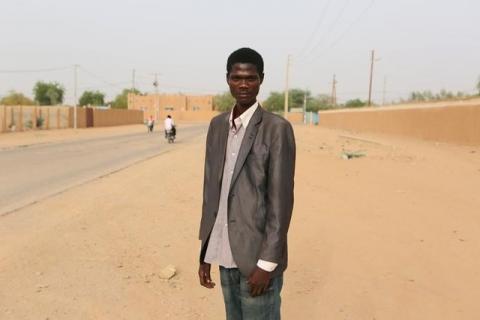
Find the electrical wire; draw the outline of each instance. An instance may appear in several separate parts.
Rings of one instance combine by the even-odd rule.
[[[14,70],[16,69],[4,70],[0,70],[0,73],[34,73],[51,72],[67,70],[71,70],[73,66],[69,66],[67,67],[45,68],[39,69],[20,69]]]
[[[298,59],[302,57],[306,52],[306,51],[309,47],[315,36],[318,32],[321,26],[324,21],[324,18],[332,2],[332,0],[328,0],[324,7],[323,8],[315,26],[307,40],[305,44],[300,51],[300,53],[296,55]]]
[[[33,73],[50,72],[59,71],[70,70],[72,69],[71,65],[70,67],[63,67],[53,68],[33,69],[21,69],[13,70],[15,69],[7,70],[0,70],[0,73]]]
[[[103,78],[88,70],[81,66],[79,66],[79,69],[86,73],[92,77],[95,78],[100,81],[106,84],[106,85],[120,89],[124,89],[124,88],[119,86],[116,84],[103,79]]]
[[[348,25],[340,35],[340,36],[335,39],[330,45],[329,47],[322,51],[318,54],[314,56],[310,59],[306,61],[302,61],[301,63],[310,63],[314,60],[320,57],[331,49],[335,47],[348,33],[366,14],[373,6],[376,0],[372,0],[366,8],[361,12],[359,16]]]
[[[350,0],[346,0],[335,18],[328,28],[328,29],[325,33],[324,32],[320,38],[312,48],[306,53],[305,57],[306,59],[310,55],[322,45],[326,36],[331,33],[332,33],[335,28],[341,19],[347,8],[350,3]]]

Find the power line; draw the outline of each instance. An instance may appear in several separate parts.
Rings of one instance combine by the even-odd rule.
[[[174,89],[185,90],[196,91],[213,92],[217,92],[220,90],[211,88],[189,87],[172,83],[163,83],[162,81],[162,88]],[[137,80],[136,84],[138,84],[142,86],[143,87],[149,87],[153,84],[150,82],[144,81],[138,82]]]
[[[320,47],[323,43],[323,41],[327,35],[328,34],[332,32],[338,23],[341,19],[344,13],[350,2],[350,0],[346,0],[344,4],[341,8],[339,12],[334,20],[330,25],[327,31],[328,32],[323,33],[322,35],[315,45],[306,53],[306,54],[307,59],[309,55]]]
[[[71,66],[66,67],[47,68],[37,69],[16,69],[4,70],[0,70],[0,73],[34,73],[51,72],[58,71],[71,70]]]
[[[123,89],[123,88],[117,85],[116,84],[103,79],[103,78],[88,70],[81,66],[78,67],[82,70],[82,71],[86,73],[92,77],[95,78],[100,81],[108,85],[116,88]]]
[[[315,26],[306,43],[301,50],[297,57],[300,58],[303,56],[310,45],[314,37],[318,32],[324,20],[323,20],[332,2],[332,0],[328,0],[326,4],[323,8]]]
[[[331,43],[327,48],[311,58],[302,62],[301,63],[305,64],[310,63],[314,60],[320,57],[331,49],[335,47],[348,33],[366,14],[373,6],[375,4],[375,0],[372,0],[369,4],[359,15],[356,19],[351,22],[337,38],[333,41]]]
[[[109,84],[99,85],[87,85],[81,86],[78,88],[83,90],[86,89],[92,89],[101,88],[112,87],[112,84],[115,85],[115,88],[118,88],[118,86],[131,84],[131,81],[125,81],[121,82],[117,82]]]

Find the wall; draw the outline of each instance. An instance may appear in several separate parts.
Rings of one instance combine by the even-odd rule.
[[[119,125],[142,124],[144,119],[143,118],[143,112],[139,110],[132,110],[110,109],[103,110],[101,109],[93,109],[93,126],[96,127],[114,126]]]
[[[74,108],[65,106],[0,106],[0,132],[22,131],[40,129],[54,129],[73,128],[74,114]],[[134,124],[142,124],[144,119],[143,115],[143,111],[137,110],[105,109],[100,109],[80,108],[77,108],[77,128],[112,126]]]
[[[38,129],[59,129],[68,127],[69,119],[69,114],[68,107],[62,106],[4,106],[0,106],[0,132],[19,131]]]
[[[77,128],[87,128],[86,113],[86,108],[77,107]],[[73,128],[74,126],[74,108],[72,107],[70,108],[69,109],[69,128]]]
[[[198,111],[162,111],[159,113],[159,117],[157,121],[163,121],[167,115],[171,115],[175,122],[209,122],[212,118],[221,113],[217,111],[200,110]]]
[[[293,124],[302,124],[304,120],[304,113],[302,112],[289,112],[287,116],[288,121],[289,121]]]
[[[209,95],[192,96],[180,94],[161,94],[137,95],[129,93],[127,98],[128,100],[128,110],[140,110],[144,111],[144,119],[147,119],[151,116],[157,120],[163,117],[164,112],[173,113],[171,112],[190,111],[194,112],[201,111],[205,111],[209,112],[213,111],[213,96]]]
[[[437,104],[433,106],[411,107],[373,108],[364,109],[329,111],[319,112],[319,125],[326,127],[351,130],[362,132],[384,133],[435,141],[467,145],[480,145],[480,103],[458,103],[453,102],[448,105]]]
[[[212,111],[213,109],[213,96],[187,96],[186,105],[186,110],[193,111]]]

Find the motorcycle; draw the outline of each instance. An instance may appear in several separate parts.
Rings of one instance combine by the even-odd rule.
[[[174,143],[176,136],[176,129],[173,125],[171,130],[166,130],[166,136],[165,136],[169,144],[170,143]]]

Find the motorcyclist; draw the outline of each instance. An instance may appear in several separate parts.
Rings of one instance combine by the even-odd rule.
[[[166,118],[164,121],[165,135],[165,139],[166,137],[167,139],[169,131],[174,137],[176,133],[175,124],[172,117],[169,115],[168,114]]]

